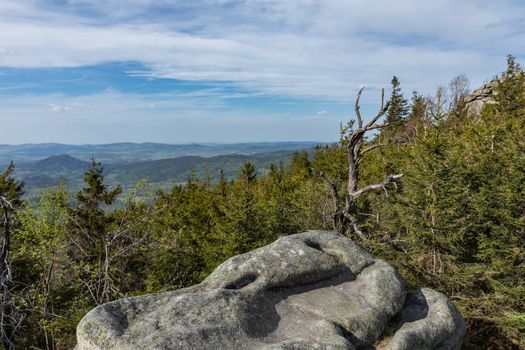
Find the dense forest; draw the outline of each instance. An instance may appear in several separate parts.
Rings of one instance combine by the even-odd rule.
[[[312,229],[334,229],[334,200],[330,185],[341,188],[337,195],[344,199],[348,175],[348,139],[344,136],[359,127],[354,121],[341,127],[341,142],[327,146],[318,146],[313,154],[296,152],[290,164],[275,164],[267,174],[261,175],[251,162],[244,163],[235,180],[229,180],[222,172],[214,179],[191,176],[184,185],[176,185],[169,191],[152,191],[144,180],[121,199],[124,204],[115,210],[112,204],[123,195],[120,186],[106,186],[102,164],[93,158],[84,176],[84,188],[74,195],[64,186],[47,189],[36,203],[23,198],[23,185],[12,174],[12,165],[0,177],[1,210],[4,237],[0,290],[2,294],[0,338],[6,348],[35,349],[71,349],[75,342],[75,327],[84,314],[95,306],[121,297],[171,290],[198,283],[227,258],[269,243],[281,236]],[[396,76],[392,80],[392,93],[386,113],[385,126],[362,141],[369,151],[361,156],[359,186],[382,181],[389,174],[404,174],[376,191],[365,191],[357,200],[352,212],[359,230],[348,229],[347,233],[376,255],[385,259],[398,268],[411,287],[430,286],[449,296],[467,320],[468,334],[464,344],[465,349],[494,348],[525,348],[525,72],[510,55],[507,70],[499,76],[494,97],[497,103],[486,105],[479,115],[469,114],[466,108],[467,85],[465,77],[457,77],[449,86],[438,88],[435,96],[423,97],[415,91],[411,99],[406,99]]]

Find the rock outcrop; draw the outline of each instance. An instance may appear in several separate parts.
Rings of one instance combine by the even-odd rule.
[[[328,350],[370,348],[383,349],[459,349],[465,330],[465,324],[460,314],[443,294],[429,289],[420,289],[406,295],[405,282],[395,269],[382,260],[374,258],[351,240],[327,231],[310,231],[304,233],[283,237],[269,245],[229,259],[221,265],[202,283],[185,289],[118,300],[95,308],[82,319],[77,330],[78,350],[125,349],[256,349],[277,350],[324,349]]]
[[[493,80],[490,82],[485,84],[479,88],[473,91],[466,99],[466,103],[467,113],[472,116],[478,116],[483,108],[487,104],[493,104],[497,103],[494,97],[495,92],[495,88],[498,84],[498,80]]]

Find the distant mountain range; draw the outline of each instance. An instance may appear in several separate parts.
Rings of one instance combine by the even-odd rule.
[[[229,154],[236,154],[247,155],[280,151],[290,151],[311,148],[318,144],[314,142],[264,142],[259,143],[217,144],[172,144],[150,143],[121,143],[94,145],[72,145],[52,143],[11,145],[0,145],[0,165],[5,165],[11,160],[15,162],[24,162],[41,160],[47,157],[66,154],[81,160],[86,160],[93,156],[104,163],[123,162],[131,162],[172,158],[191,155],[205,157],[210,157]]]
[[[194,171],[199,178],[211,177],[217,179],[221,168],[229,179],[235,177],[241,165],[247,161],[253,162],[261,173],[267,172],[271,164],[288,163],[295,151],[304,150],[312,151],[316,144],[312,142],[284,142],[280,143],[228,144],[213,145],[209,144],[172,145],[149,143],[140,144],[126,143],[80,146],[56,144],[0,145],[0,167],[4,168],[11,160],[15,161],[15,175],[26,183],[26,192],[28,196],[35,196],[38,190],[64,182],[74,191],[81,188],[84,173],[90,165],[89,159],[93,156],[103,162],[107,182],[111,185],[121,184],[125,188],[133,187],[140,179],[147,179],[153,184],[164,188],[186,181]]]

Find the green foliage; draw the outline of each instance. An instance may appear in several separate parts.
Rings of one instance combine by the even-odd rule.
[[[370,233],[379,234],[374,244],[375,252],[397,265],[412,285],[429,285],[451,296],[472,326],[465,347],[489,346],[507,348],[525,343],[523,336],[523,319],[516,315],[524,313],[525,277],[524,255],[525,239],[525,142],[525,116],[500,112],[500,106],[487,106],[479,117],[459,121],[448,117],[429,127],[409,144],[385,149],[385,158],[395,160],[392,166],[405,172],[402,191],[385,201],[372,193],[369,198],[371,216],[367,220]]]
[[[212,254],[206,254],[206,245],[210,244],[212,219],[217,213],[216,205],[213,201],[214,194],[210,190],[209,183],[192,178],[191,177],[185,186],[175,186],[170,193],[159,192],[153,205],[155,216],[149,220],[152,227],[152,234],[148,247],[148,262],[146,268],[146,286],[148,291],[166,290],[188,286],[197,283],[202,279],[208,261],[212,260],[211,264],[215,263],[216,257]]]
[[[13,176],[13,172],[15,168],[14,164],[11,162],[5,171],[0,174],[0,195],[10,202],[14,208],[18,207],[21,205],[23,193],[24,183],[18,180]]]
[[[25,310],[32,310],[26,316],[24,328],[17,342],[21,347],[38,346],[42,348],[49,348],[54,341],[59,349],[63,343],[70,347],[74,342],[74,328],[85,309],[76,310],[74,298],[77,282],[71,279],[71,266],[65,253],[67,247],[65,233],[68,222],[69,208],[69,194],[67,188],[61,186],[42,193],[38,203],[27,202],[20,212],[20,227],[16,232],[16,248],[17,252],[14,263],[17,273],[17,281],[28,289],[21,296],[20,302]]]
[[[250,163],[245,163],[241,168],[239,176],[239,180],[232,184],[230,192],[221,207],[223,218],[218,228],[218,235],[222,241],[222,252],[218,257],[220,261],[228,257],[248,251],[258,246],[262,242],[265,234],[262,219],[262,212],[258,202],[260,194],[257,190],[259,184],[256,175],[255,167]]]

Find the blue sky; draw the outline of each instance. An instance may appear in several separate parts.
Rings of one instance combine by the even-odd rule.
[[[471,87],[476,87],[504,69],[506,54],[513,53],[520,61],[525,55],[525,1],[450,0],[432,1],[400,0],[194,0],[0,0],[0,143],[56,142],[80,144],[128,141],[177,143],[210,142],[283,141],[287,140],[330,141],[338,139],[338,123],[352,116],[354,95],[361,85],[368,87],[363,103],[364,112],[372,114],[377,105],[380,87],[388,87],[392,75],[398,75],[407,98],[414,90],[430,95],[439,84],[445,85],[455,76],[464,72],[470,79]]]

